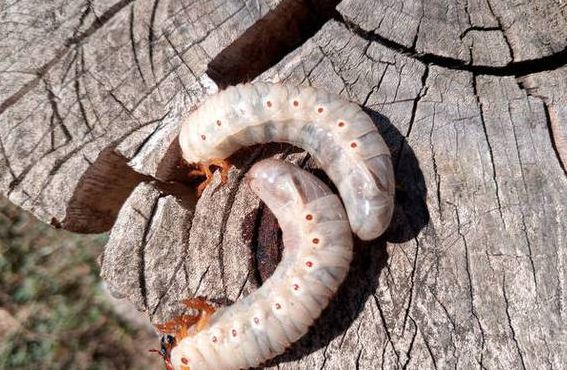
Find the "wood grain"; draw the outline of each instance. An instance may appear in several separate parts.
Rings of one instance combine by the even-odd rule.
[[[223,1],[199,2],[135,1],[39,4],[23,0],[0,5],[0,80],[0,190],[14,202],[55,226],[86,233],[112,229],[102,260],[102,276],[116,296],[127,298],[157,323],[183,311],[179,299],[201,294],[225,305],[255,290],[272,272],[281,254],[281,240],[275,219],[241,182],[246,170],[258,159],[274,156],[286,158],[323,176],[308,155],[290,146],[276,144],[248,149],[234,155],[228,183],[220,186],[218,175],[199,200],[185,177],[176,140],[180,118],[220,85],[247,80],[284,81],[327,89],[357,103],[370,114],[392,151],[396,172],[396,209],[391,227],[383,237],[371,243],[358,242],[348,279],[312,331],[267,368],[314,369],[560,368],[566,363],[567,317],[565,295],[567,288],[567,126],[566,7],[552,0],[520,3],[493,0],[460,2],[326,1]],[[246,69],[241,60],[250,46],[292,37],[278,57],[268,57]],[[305,33],[281,27],[292,18],[302,19],[315,5],[325,9],[315,15],[319,22]],[[299,16],[277,21],[286,11]],[[37,23],[40,14],[50,14]]]

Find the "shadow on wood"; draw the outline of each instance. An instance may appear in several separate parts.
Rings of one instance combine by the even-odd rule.
[[[368,242],[355,239],[354,254],[351,269],[336,295],[305,337],[301,339],[282,355],[268,362],[265,366],[274,366],[280,363],[297,361],[309,354],[327,346],[333,339],[346,333],[363,309],[368,298],[374,298],[379,306],[376,294],[379,276],[386,265],[388,258],[385,242],[401,243],[417,237],[418,233],[429,223],[429,213],[425,202],[427,191],[424,178],[413,151],[396,127],[391,124],[388,118],[374,111],[364,109],[371,117],[391,150],[397,183],[394,215],[390,226],[384,235],[376,240]],[[258,238],[260,246],[256,250],[256,263],[262,264],[264,259],[277,258],[281,258],[281,249],[279,253],[270,247],[268,251],[264,251],[261,244],[268,245],[281,245],[281,234],[273,231],[277,226],[277,221],[267,208],[263,207],[256,222],[261,225],[271,225],[272,230],[269,244],[263,236]],[[266,278],[265,267],[257,265],[263,282]],[[314,171],[330,186],[330,181],[322,171]]]
[[[394,125],[392,125],[388,118],[373,110],[364,109],[366,113],[370,115],[387,144],[391,152],[396,180],[396,191],[394,212],[391,223],[383,237],[390,243],[403,243],[415,238],[424,227],[428,224],[430,217],[426,204],[427,190],[424,177],[414,152],[407,142],[405,138]]]
[[[127,159],[115,152],[113,146],[109,146],[101,152],[81,178],[69,202],[65,219],[60,222],[53,217],[51,225],[58,228],[62,227],[70,231],[82,233],[98,233],[108,231],[113,225],[121,207],[134,188],[142,181],[150,178],[132,170],[127,163]]]

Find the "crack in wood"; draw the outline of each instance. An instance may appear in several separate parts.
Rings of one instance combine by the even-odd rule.
[[[418,266],[418,261],[420,246],[419,240],[416,235],[415,239],[415,252],[413,258],[413,262],[411,271],[410,276],[410,289],[408,301],[407,305],[405,309],[404,317],[402,327],[402,337],[404,334],[406,329],[408,317],[411,319],[410,312],[412,305],[415,285],[415,276]]]
[[[567,65],[567,47],[560,51],[540,58],[518,61],[512,61],[505,65],[501,66],[471,64],[463,60],[455,58],[429,53],[418,52],[414,47],[409,47],[370,31],[365,30],[356,24],[346,19],[338,12],[334,12],[333,19],[342,24],[354,33],[366,40],[375,42],[390,49],[429,65],[435,65],[454,70],[459,70],[471,72],[476,75],[509,76],[522,77],[530,74],[547,71],[551,71]]]
[[[148,142],[150,142],[156,133],[158,133],[163,127],[163,123],[165,119],[171,112],[171,110],[169,110],[161,117],[157,119],[153,120],[150,121],[144,124],[146,126],[150,124],[156,123],[160,122],[157,126],[150,134],[146,136],[142,142],[138,145],[131,156],[131,160],[138,156]]]
[[[75,73],[76,77],[73,82],[73,85],[77,101],[79,105],[79,109],[84,124],[86,128],[86,131],[83,138],[92,133],[93,127],[90,123],[89,120],[86,109],[83,102],[83,98],[81,95],[81,78],[77,77],[80,75],[79,68],[79,63],[75,63]]]
[[[470,302],[470,307],[471,313],[475,320],[479,328],[481,336],[481,344],[479,364],[483,367],[483,363],[485,346],[486,342],[485,335],[485,331],[481,322],[479,316],[476,311],[475,304],[475,296],[471,272],[470,260],[471,261],[468,243],[465,236],[462,232],[461,227],[461,222],[457,205],[453,204],[455,215],[457,223],[457,230],[458,234],[462,241],[465,253],[465,269],[467,277],[469,288],[468,290]]]
[[[150,65],[153,77],[156,79],[155,69],[154,62],[154,43],[156,39],[155,24],[156,15],[160,0],[154,0],[149,24],[148,37],[148,48]]]
[[[389,326],[387,322],[383,311],[378,297],[374,294],[373,293],[374,300],[379,313],[382,325],[382,329],[383,329],[386,335],[388,342],[391,346],[395,354],[397,359],[397,363],[400,364],[400,356],[394,344],[391,333],[390,334]],[[386,363],[382,360],[382,364]]]
[[[415,329],[415,330],[411,338],[410,343],[408,347],[408,349],[405,354],[407,358],[405,362],[402,365],[402,369],[405,370],[407,369],[410,362],[412,358],[411,353],[414,347],[416,336],[417,338],[418,329],[417,325],[414,319],[410,316],[409,317],[409,318],[413,324]]]
[[[139,259],[138,264],[138,282],[143,305],[145,310],[149,310],[148,303],[147,287],[145,273],[146,275],[145,260],[145,249],[148,243],[150,232],[153,226],[154,220],[158,210],[160,201],[163,198],[159,195],[154,201],[148,216],[146,216],[141,212],[135,209],[134,209],[146,222],[144,228],[140,245],[137,254]]]
[[[552,115],[550,111],[550,108],[547,103],[543,103],[547,128],[551,145],[555,154],[556,159],[564,174],[567,178],[567,149],[565,146],[565,141],[566,139],[562,137],[561,133],[560,122],[556,122],[556,119],[552,118]],[[553,113],[555,113],[552,108]]]
[[[503,30],[499,27],[489,27],[475,26],[471,26],[462,32],[459,36],[461,40],[465,38],[469,32],[486,32],[497,31],[501,31]]]
[[[134,35],[134,24],[135,14],[134,10],[135,6],[135,2],[130,8],[129,26],[130,44],[131,42],[132,52],[137,69],[143,82],[147,85],[147,82],[141,68],[140,62],[137,50],[136,43]],[[150,57],[152,68],[153,72],[153,61]]]
[[[498,209],[501,218],[504,226],[506,226],[502,210],[502,205],[501,203],[499,185],[497,180],[496,165],[494,159],[494,154],[492,146],[490,142],[489,136],[487,131],[485,119],[485,114],[483,110],[483,104],[480,98],[477,86],[477,76],[473,75],[471,80],[473,89],[473,93],[476,99],[485,139],[488,147],[489,155],[492,171],[492,176],[493,182],[495,186],[495,192]]]
[[[0,103],[0,115],[11,106],[15,104],[30,91],[37,86],[51,68],[60,61],[73,45],[80,44],[87,38],[93,34],[117,14],[134,0],[122,0],[112,6],[104,13],[100,17],[96,17],[89,28],[83,33],[71,37],[64,42],[64,47],[59,48],[52,59],[37,69],[35,78],[24,85],[16,92]]]
[[[51,88],[48,82],[44,80],[45,87],[47,94],[48,101],[51,107],[50,125],[51,147],[50,152],[53,152],[60,148],[64,146],[73,140],[73,137],[68,129],[64,123],[64,119],[61,115],[58,107],[57,98]],[[65,141],[59,145],[56,144],[55,129],[58,125],[62,132],[65,137]]]
[[[425,32],[427,24],[420,22],[413,46],[405,49],[396,49],[396,45],[393,48],[374,38],[374,35],[364,40],[359,39],[361,35],[351,29],[347,32],[346,23],[338,24],[326,21],[338,16],[334,9],[325,21],[329,27],[333,26],[335,31],[340,28],[345,35],[326,35],[327,27],[313,26],[313,24],[307,26],[312,27],[313,34],[318,33],[312,39],[311,36],[300,35],[297,45],[285,52],[292,57],[312,58],[309,63],[302,61],[298,70],[300,74],[303,67],[303,75],[296,79],[283,71],[281,78],[296,83],[299,81],[311,82],[317,86],[324,86],[330,90],[337,86],[335,92],[345,93],[350,99],[371,104],[383,98],[391,101],[376,104],[382,110],[384,108],[385,116],[390,116],[399,127],[405,127],[409,115],[409,127],[405,136],[412,136],[412,146],[415,146],[418,157],[428,164],[423,168],[427,171],[427,186],[437,187],[437,206],[441,215],[441,204],[447,217],[441,219],[437,215],[432,219],[431,227],[423,229],[424,223],[415,226],[418,221],[409,219],[411,216],[396,221],[409,225],[412,230],[412,238],[404,238],[398,242],[404,243],[411,239],[422,244],[417,246],[416,250],[408,249],[407,263],[402,254],[404,248],[394,248],[396,243],[392,235],[400,230],[389,231],[384,240],[389,242],[388,249],[395,252],[385,265],[384,274],[381,274],[381,269],[366,269],[368,267],[359,261],[352,266],[354,274],[351,274],[346,288],[337,296],[339,303],[330,308],[332,312],[330,316],[328,314],[318,325],[331,327],[312,331],[306,341],[298,343],[298,350],[293,349],[286,356],[269,365],[277,368],[288,368],[289,366],[333,368],[337,363],[338,348],[345,357],[340,359],[342,366],[347,363],[352,367],[367,368],[371,362],[377,368],[383,367],[408,368],[415,366],[417,361],[423,360],[427,366],[442,368],[453,364],[455,366],[474,366],[482,368],[494,365],[494,355],[509,354],[510,362],[518,364],[509,329],[504,328],[504,333],[492,330],[491,318],[485,315],[483,273],[490,277],[497,274],[502,265],[506,267],[506,258],[512,259],[512,263],[521,263],[525,266],[524,281],[531,279],[525,258],[528,257],[532,266],[532,274],[536,278],[535,262],[537,262],[538,281],[535,288],[546,289],[547,279],[556,286],[549,295],[555,297],[557,295],[561,297],[562,290],[560,275],[561,266],[554,265],[546,268],[547,261],[554,259],[559,262],[562,257],[560,243],[551,236],[549,250],[541,248],[539,236],[534,230],[540,220],[526,213],[521,213],[522,219],[514,218],[515,223],[507,225],[515,233],[514,240],[519,240],[519,245],[523,245],[522,232],[525,234],[528,251],[528,256],[506,250],[507,253],[490,253],[482,248],[490,247],[491,238],[488,235],[487,244],[484,244],[484,230],[478,230],[487,225],[494,226],[496,231],[501,231],[501,226],[495,211],[499,212],[502,219],[502,213],[507,213],[507,217],[510,218],[509,210],[502,207],[501,200],[506,207],[517,206],[505,197],[509,195],[505,170],[501,162],[509,157],[503,159],[500,154],[500,141],[496,139],[494,131],[492,96],[485,91],[485,86],[476,78],[483,74],[493,74],[497,76],[522,76],[522,73],[532,73],[534,71],[557,68],[561,65],[557,60],[565,56],[565,51],[553,55],[525,62],[524,64],[516,62],[501,67],[493,67],[493,69],[483,69],[485,66],[461,65],[461,60],[417,53],[416,48],[422,47],[422,41],[425,42],[425,39],[418,38],[420,32]],[[84,130],[88,133],[92,131],[94,126],[97,130],[87,137],[89,144],[93,144],[94,140],[100,140],[101,146],[107,148],[107,141],[104,135],[111,135],[104,132],[104,135],[96,136],[95,133],[104,130],[93,102],[98,104],[100,100],[112,107],[105,114],[109,116],[118,113],[120,117],[125,117],[121,122],[133,128],[128,134],[135,133],[133,142],[128,141],[129,149],[137,160],[144,161],[145,147],[150,148],[153,145],[146,145],[159,135],[161,124],[151,131],[149,127],[145,130],[135,132],[145,126],[133,116],[133,112],[144,99],[152,94],[152,97],[166,93],[170,86],[168,85],[170,81],[177,81],[175,78],[177,76],[186,90],[178,95],[186,94],[193,99],[193,86],[198,90],[198,86],[187,84],[186,87],[182,77],[188,78],[191,82],[193,77],[204,92],[202,80],[196,77],[200,73],[206,62],[195,66],[192,58],[195,57],[190,47],[195,44],[193,39],[186,43],[179,43],[179,34],[171,33],[159,33],[160,20],[156,21],[165,3],[158,0],[148,1],[148,13],[151,11],[150,34],[146,37],[150,38],[147,45],[140,44],[139,39],[136,45],[134,27],[140,19],[134,18],[134,7],[129,10],[130,18],[126,19],[128,12],[122,11],[125,32],[122,39],[122,46],[126,47],[120,50],[133,54],[133,61],[130,57],[129,77],[139,79],[136,69],[140,72],[141,78],[151,80],[150,74],[159,72],[159,68],[168,64],[160,59],[162,48],[168,51],[168,44],[174,52],[167,53],[172,56],[171,65],[178,64],[177,56],[181,61],[181,68],[172,67],[174,69],[165,77],[156,83],[149,94],[145,94],[146,89],[129,95],[127,82],[122,90],[114,90],[109,97],[105,88],[99,88],[104,93],[104,98],[95,95],[98,88],[96,85],[93,93],[93,88],[90,93],[94,94],[92,98],[89,96],[89,88],[95,84],[84,77],[85,63],[81,42],[71,45],[60,58],[61,70],[64,71],[61,82],[71,81],[74,91],[60,89],[55,84],[48,97],[48,104],[43,108],[48,108],[47,118],[51,117],[52,125],[57,126],[57,134],[64,139],[64,134],[59,133],[59,122],[65,122],[74,136],[80,136]],[[159,281],[168,285],[164,292],[151,286],[152,271],[143,271],[143,265],[139,272],[145,273],[147,275],[139,277],[140,285],[146,285],[145,278],[148,278],[146,291],[141,293],[146,301],[151,298],[150,305],[155,305],[155,307],[150,307],[151,315],[163,315],[167,306],[174,299],[173,294],[179,294],[180,285],[189,282],[193,288],[197,284],[194,294],[197,294],[199,290],[206,288],[208,294],[213,289],[215,295],[222,290],[218,290],[219,276],[216,276],[218,267],[215,258],[225,258],[225,265],[221,265],[221,271],[228,270],[226,277],[222,277],[225,292],[229,288],[231,297],[236,293],[239,296],[251,286],[254,285],[254,280],[260,281],[258,263],[258,250],[252,250],[252,256],[257,258],[249,264],[246,278],[243,280],[244,273],[239,269],[239,280],[236,283],[225,281],[231,275],[233,261],[229,258],[228,246],[234,241],[231,240],[232,236],[221,236],[218,245],[220,256],[216,256],[216,252],[212,252],[212,265],[204,262],[197,271],[185,262],[188,250],[175,255],[175,264],[168,269],[174,268],[175,273]],[[426,198],[426,184],[419,169],[419,165],[409,144],[403,140],[403,135],[392,133],[395,129],[394,125],[379,123],[380,127],[390,138],[385,137],[395,157],[396,179],[404,183],[402,185],[409,183],[412,189],[397,189],[396,208],[400,206],[400,197],[406,197],[405,204],[401,205],[403,213],[419,214],[422,209],[427,213],[426,200],[435,202],[434,197]],[[457,96],[456,103],[445,101],[442,95],[440,103],[434,108],[433,119],[435,121],[427,143],[427,127],[423,130],[422,121],[430,104],[436,105],[436,93],[433,88],[444,83],[438,79],[434,70],[429,68],[435,65],[446,66],[449,77],[470,75],[454,71],[472,72],[472,82],[463,80],[462,85],[467,85],[464,96]],[[104,159],[97,156],[99,149],[86,149],[83,147],[74,153],[65,153],[74,148],[71,146],[40,162],[42,165],[53,162],[59,168],[49,174],[59,179],[70,166],[76,163],[86,166],[86,163],[91,163],[94,170],[101,165],[98,161]],[[543,99],[548,131],[541,130],[541,127],[532,127],[531,133],[544,133],[544,151],[550,158],[549,160],[553,171],[557,172],[560,181],[564,180],[555,164],[552,152],[549,150],[546,135],[549,133],[551,144],[564,174],[567,176],[565,161],[561,157],[561,144],[555,135],[559,133],[557,126],[559,123],[554,116],[554,105]],[[481,168],[477,170],[483,172],[479,178],[476,174],[466,174],[468,176],[461,182],[458,181],[464,178],[457,178],[449,171],[462,170],[462,139],[456,135],[473,134],[473,137],[480,142],[480,149],[478,153]],[[254,65],[250,69],[237,63],[232,65],[229,63],[220,67],[225,68],[226,75],[220,75],[219,84],[231,83],[232,73],[242,67],[242,71],[234,75],[234,82],[240,82],[256,76],[264,70],[279,62],[280,59],[275,58],[265,63],[266,68]],[[515,321],[512,334],[522,345],[519,356],[524,356],[527,366],[533,363],[533,345],[525,341],[522,317],[516,316],[516,311],[509,310],[507,313]],[[461,309],[454,307],[444,290],[450,286],[442,286],[445,282],[444,275],[449,270],[451,273],[454,266],[448,267],[447,264],[453,263],[461,270],[457,289],[460,294],[458,304],[464,302]],[[559,355],[557,355],[557,337],[546,333],[549,336],[543,338],[544,343],[540,343],[543,354],[538,363],[541,365],[558,363]],[[216,37],[219,30],[215,22],[214,28],[207,31],[205,37],[196,43],[205,41],[194,49],[211,56],[221,48],[206,49],[208,42]],[[227,205],[226,209],[233,213],[229,220],[225,218],[223,224],[231,232],[235,230],[234,222],[240,216],[238,213],[241,210],[239,202],[241,194],[236,195],[236,202]],[[249,41],[259,42],[254,45],[270,55],[269,49],[262,46],[262,34],[272,32],[267,25],[267,28],[249,29]],[[452,151],[452,146],[444,147],[438,140],[446,138],[437,134],[444,133],[445,127],[455,130],[456,151],[446,154],[445,150]],[[497,27],[472,26],[461,33],[461,40],[468,35],[471,40],[479,36],[470,32],[502,31],[502,23]],[[54,226],[67,226],[66,223],[73,224],[78,215],[72,213],[81,208],[83,210],[91,206],[79,206],[75,202],[66,219],[61,223],[56,217],[51,220]],[[448,207],[441,197],[453,192],[458,197],[463,195],[462,202],[456,202],[458,205],[456,218],[451,216],[452,207]],[[31,196],[24,190],[33,188],[31,179],[26,179],[24,186],[20,186],[14,198],[28,196],[29,199],[42,201],[47,198],[37,198],[35,191],[30,191]],[[435,263],[434,268],[437,274],[430,290],[429,298],[424,299],[420,289],[431,283],[427,262]],[[531,172],[533,163],[528,163],[528,157],[523,158],[526,163],[522,163],[522,158],[513,157],[513,161],[519,160],[521,169],[525,167],[527,178],[523,179],[524,185],[530,181],[530,175],[540,176],[542,172]],[[432,333],[428,329],[426,319],[439,320],[447,330],[442,331],[440,328],[438,333],[440,334],[433,339]],[[225,14],[230,18],[237,18],[244,14],[247,17],[253,16],[248,1],[235,13]],[[371,55],[365,53],[371,45],[387,58],[392,58],[391,55],[395,55],[394,61],[374,60]],[[246,53],[247,44],[239,38],[227,48],[232,48],[233,53]],[[563,211],[560,207],[555,205],[557,199],[561,200],[563,198],[554,198],[552,205],[556,207],[543,209],[553,216],[561,216]],[[506,351],[495,350],[494,337],[503,335],[504,339],[497,337],[506,343]],[[94,80],[97,77],[106,82],[104,73],[96,71],[97,63],[102,61],[100,58],[87,59],[95,61],[93,67]],[[92,185],[97,178],[98,173],[88,172],[88,177],[79,179],[80,184],[89,183]],[[312,10],[320,1],[300,1],[300,8]],[[470,205],[467,198],[470,194],[474,202],[481,200],[482,197],[489,203],[489,210],[485,209],[484,204]],[[264,212],[261,206],[251,221],[255,227],[259,223]],[[417,84],[410,86],[400,79],[390,78],[392,75],[410,77]],[[94,7],[88,16],[89,10],[81,7],[84,12],[82,16],[85,24],[78,28],[83,28],[94,13]],[[17,180],[9,162],[6,170],[6,181]],[[69,93],[72,101],[74,95],[79,104],[71,107],[64,98],[64,93]],[[426,305],[430,303],[436,312],[426,314],[431,316],[423,317],[422,307],[431,307]],[[563,312],[562,300],[551,305],[560,315]],[[121,132],[112,138],[113,145],[126,138]],[[519,125],[517,128],[516,151],[518,151],[518,140],[523,138],[523,132]],[[490,178],[490,167],[492,164],[493,180],[496,188],[496,200],[492,192],[494,189]],[[120,170],[129,160],[123,157],[116,164]],[[460,240],[464,243],[465,253],[462,248],[449,248]],[[67,162],[58,162],[58,158],[77,159],[67,166],[65,164]],[[395,258],[403,259],[404,269],[401,273]],[[266,73],[267,79],[277,75],[279,66],[273,69],[274,74],[271,72]],[[135,187],[138,184],[135,181],[120,182],[122,185]],[[506,321],[503,309],[500,309],[498,319],[505,323]],[[316,44],[312,54],[306,53],[307,45]],[[433,164],[428,163],[428,146],[433,154]],[[100,195],[90,193],[81,187],[81,191],[86,191],[88,195],[100,201]],[[477,257],[490,260],[481,268]],[[106,121],[109,120],[109,128],[116,117],[101,116]],[[259,228],[254,229],[256,235],[252,238],[252,243],[257,243]],[[446,235],[444,231],[445,226],[457,230]],[[138,59],[141,56],[140,49],[151,54],[148,60],[145,53],[141,60]],[[370,339],[376,339],[376,346],[372,347],[368,342],[363,342]],[[19,171],[26,165],[15,162],[15,168]],[[441,95],[450,94],[455,86],[441,92]],[[20,175],[25,177],[27,173],[34,166],[27,167]],[[370,252],[362,254],[361,261],[370,258]],[[74,39],[82,38],[86,34],[75,32]],[[444,121],[458,122],[458,125],[443,125]],[[378,309],[374,309],[372,299],[368,302],[368,297],[373,296]],[[169,105],[170,100],[159,100],[158,104]],[[13,138],[3,138],[12,148]],[[298,49],[299,52],[293,51],[308,39],[306,46]],[[381,75],[375,72],[374,68],[380,68],[385,70]],[[49,183],[52,179],[39,178],[39,186],[45,180]],[[406,194],[412,192],[419,193],[419,199],[414,195],[413,197]],[[556,64],[545,66],[545,61],[552,60]],[[515,292],[510,284],[506,287],[507,292]],[[360,59],[357,59],[365,44],[367,46]],[[170,150],[179,152],[179,148],[173,144]],[[413,164],[404,164],[407,161],[408,152]],[[400,293],[399,297],[388,297],[390,293]],[[133,120],[129,120],[120,108],[125,110]],[[91,58],[91,50],[85,47],[86,54]],[[399,54],[408,55],[415,60],[411,61]],[[85,213],[79,216],[88,218],[94,215]],[[49,76],[42,76],[38,82],[51,77],[50,71]],[[75,121],[64,119],[67,117],[77,116]],[[474,180],[474,190],[468,182],[469,179]],[[225,190],[220,198],[223,202],[226,198]],[[553,193],[552,198],[561,196],[560,192]],[[408,286],[408,275],[411,273],[411,286]],[[421,69],[421,64],[416,62],[424,62],[425,72]],[[131,172],[124,170],[123,175],[130,176]],[[106,182],[106,176],[101,176],[100,182]],[[195,229],[189,231],[196,234],[202,231]],[[455,128],[467,127],[458,133]],[[488,147],[483,144],[483,136],[486,138]],[[459,217],[467,218],[462,225]],[[475,47],[480,47],[479,39],[476,40]],[[325,53],[328,44],[332,52]],[[400,104],[401,109],[394,104],[405,102],[408,104]],[[0,150],[3,151],[3,142],[0,140]],[[365,279],[376,279],[376,282],[368,282]],[[541,119],[543,111],[536,111]],[[51,191],[54,187],[41,186]],[[381,308],[378,297],[381,297],[383,304]],[[103,261],[105,264],[112,264],[114,261]],[[211,215],[198,215],[206,219]],[[194,94],[199,101],[202,95]],[[538,164],[541,163],[541,158],[535,158]],[[167,42],[157,42],[158,37]],[[363,46],[359,49],[355,44],[359,43]],[[509,36],[515,35],[510,28]],[[165,79],[169,75],[172,77],[168,82]],[[440,10],[449,11],[449,6]],[[535,68],[534,63],[543,64]],[[465,356],[463,350],[464,347],[468,352]],[[106,190],[108,193],[114,193],[114,190]],[[189,232],[184,230],[184,236],[187,236]],[[188,239],[182,244],[189,245]],[[149,254],[145,256],[146,259],[152,258]],[[153,300],[157,296],[157,306]],[[432,365],[427,358],[432,357]],[[151,244],[156,243],[152,236]],[[176,82],[174,88],[180,89]],[[11,159],[14,155],[12,152],[9,153]],[[204,202],[199,206],[202,211]],[[226,23],[226,17],[220,18]],[[320,40],[326,37],[326,43]],[[479,83],[480,95],[476,83]],[[145,109],[145,103],[139,109]],[[453,139],[449,131],[449,140]],[[498,177],[495,165],[498,165]],[[370,338],[366,332],[372,332]],[[128,76],[121,81],[128,81]],[[101,156],[110,154],[106,151]],[[377,363],[380,362],[380,357],[383,359],[379,366]],[[422,180],[416,178],[421,174]],[[499,206],[492,208],[496,202]],[[471,299],[470,308],[467,301]],[[466,269],[463,267],[466,258]],[[291,0],[283,0],[289,4]],[[489,172],[487,177],[483,171]],[[380,63],[386,64],[385,69]],[[426,217],[425,224],[430,220]],[[136,86],[142,86],[141,81]],[[423,201],[423,206],[417,203]],[[537,254],[532,256],[532,250]],[[548,277],[543,272],[549,272]],[[308,358],[303,359],[303,356],[308,355]],[[220,5],[214,9],[221,9]],[[169,190],[162,194],[169,194]],[[436,234],[436,227],[440,235]],[[148,229],[143,232],[149,234]],[[454,253],[447,250],[454,249]],[[343,39],[334,36],[343,36]],[[342,43],[343,40],[348,40],[348,42]],[[544,122],[538,119],[537,123]],[[226,256],[223,256],[226,247]],[[539,319],[539,316],[530,316]],[[185,72],[186,67],[190,73]],[[184,292],[192,293],[186,289]],[[350,64],[357,63],[354,67]],[[61,95],[61,100],[56,95]],[[463,360],[468,361],[463,365]],[[235,66],[235,70],[229,70]],[[421,88],[419,82],[421,76]],[[505,81],[505,78],[497,80]],[[159,115],[164,112],[161,109]],[[138,118],[143,122],[144,118]],[[79,134],[76,134],[78,126]],[[492,213],[485,218],[483,216]],[[477,244],[477,240],[483,240]],[[502,300],[499,300],[502,308]],[[184,54],[181,49],[188,53]],[[502,107],[499,105],[496,108],[498,109]],[[150,180],[149,176],[144,179]],[[60,66],[53,67],[54,70]],[[521,209],[526,211],[527,207]],[[74,227],[79,228],[76,223]],[[274,233],[273,225],[271,231]],[[474,278],[474,289],[472,275]],[[285,30],[288,33],[293,31]],[[145,77],[142,74],[145,70]],[[440,181],[443,175],[443,182]],[[543,310],[545,307],[538,307]],[[130,35],[127,34],[129,28]],[[231,56],[227,54],[229,60]],[[472,94],[470,84],[472,84]],[[553,176],[555,172],[550,172]],[[214,61],[209,65],[210,68]],[[401,332],[402,336],[397,335]],[[434,135],[431,134],[435,130]]]
[[[504,274],[502,285],[502,291],[505,304],[505,310],[508,323],[512,336],[511,338],[514,343],[523,370],[526,370],[526,366],[522,352],[520,348],[519,344],[514,327],[512,323],[510,312],[510,307],[509,300],[507,296],[506,287],[506,279]]]

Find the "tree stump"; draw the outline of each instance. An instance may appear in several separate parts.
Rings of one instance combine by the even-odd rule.
[[[396,208],[391,228],[377,241],[357,244],[351,271],[334,300],[306,337],[265,366],[284,369],[418,368],[553,369],[567,364],[567,221],[567,7],[555,0],[537,0],[521,3],[504,0],[463,2],[278,0],[173,1],[161,0],[88,0],[84,2],[17,0],[0,3],[0,190],[13,202],[55,227],[86,233],[112,231],[101,261],[102,276],[116,296],[129,299],[155,323],[181,312],[180,299],[200,295],[227,304],[253,291],[270,275],[280,258],[282,244],[276,220],[241,181],[248,168],[259,159],[278,155],[317,172],[309,156],[293,147],[277,144],[247,149],[234,155],[228,183],[220,186],[218,175],[199,200],[185,178],[176,139],[181,118],[209,94],[230,84],[254,80],[312,85],[338,94],[361,105],[373,119],[392,151],[397,181]]]

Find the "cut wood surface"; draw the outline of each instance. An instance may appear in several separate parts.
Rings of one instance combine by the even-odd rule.
[[[102,276],[115,296],[129,300],[155,324],[183,311],[178,300],[199,294],[226,305],[255,290],[276,267],[282,248],[277,221],[241,180],[250,166],[262,158],[278,156],[321,174],[309,155],[291,146],[276,144],[246,149],[234,155],[228,183],[221,185],[218,174],[200,198],[195,197],[195,185],[187,182],[176,139],[181,118],[208,95],[230,84],[252,80],[293,83],[326,89],[361,105],[373,119],[392,151],[396,175],[396,207],[392,224],[384,236],[370,243],[357,242],[352,268],[341,290],[307,336],[265,367],[287,369],[444,369],[558,369],[567,364],[567,105],[567,8],[561,1],[541,0],[520,3],[502,0],[444,2],[256,0],[212,1],[123,0],[86,2],[15,0],[0,4],[0,191],[50,225],[78,232],[112,231],[101,261]]]

